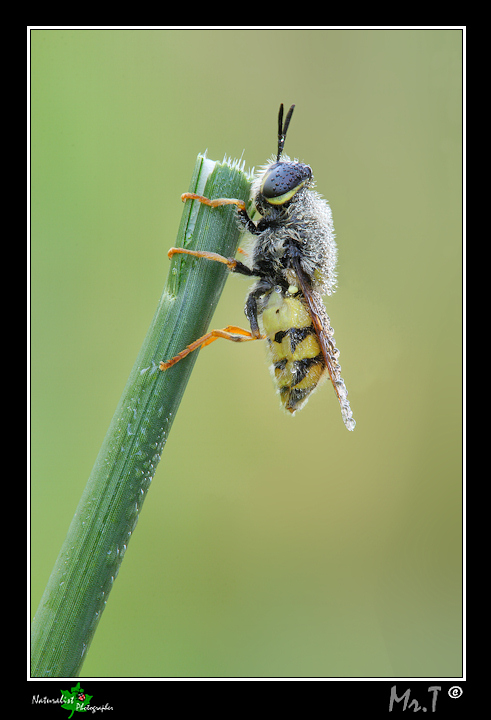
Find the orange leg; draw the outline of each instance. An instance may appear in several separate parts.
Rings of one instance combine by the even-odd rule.
[[[211,200],[203,196],[193,193],[184,193],[181,195],[181,199],[183,202],[188,199],[197,200],[203,204],[207,205],[214,208],[219,207],[223,205],[236,204],[239,210],[246,211],[246,205],[244,201],[236,199],[228,198],[220,198],[213,200]]]
[[[236,342],[241,342],[264,339],[266,337],[261,335],[258,330],[254,333],[243,329],[237,326],[227,326],[226,328],[213,330],[196,340],[167,362],[162,361],[159,368],[164,371],[171,367],[195,350],[205,347],[219,338],[222,338]],[[241,263],[231,258],[227,258],[214,252],[206,251],[197,251],[172,247],[168,252],[168,257],[172,258],[174,254],[187,254],[193,256],[223,263],[231,271],[239,271],[248,275],[253,274]],[[213,208],[225,205],[233,204],[237,205],[240,211],[246,211],[246,206],[244,202],[236,199],[220,198],[214,200],[192,193],[185,193],[180,197],[184,201],[188,199],[196,200]],[[239,250],[245,255],[244,250]]]
[[[227,326],[226,328],[213,330],[196,340],[175,356],[166,362],[162,361],[159,368],[164,371],[171,367],[194,351],[210,344],[219,338],[222,338],[236,342],[241,342],[264,339],[266,337],[259,334],[256,335],[246,330],[236,326]]]
[[[246,203],[242,200],[231,198],[219,198],[212,200],[203,196],[193,193],[184,193],[180,196],[182,201],[191,200],[196,200],[205,205],[215,208],[225,205],[235,204],[237,206],[239,215],[244,228],[254,235],[257,234],[257,227],[247,213]]]
[[[232,271],[236,268],[237,264],[235,260],[226,258],[216,253],[205,251],[195,251],[182,248],[175,248],[173,247],[169,249],[168,254],[170,260],[175,254],[187,254],[195,257],[204,258],[214,261],[220,262],[227,265],[228,269]]]

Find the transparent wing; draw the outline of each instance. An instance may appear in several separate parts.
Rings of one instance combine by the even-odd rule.
[[[343,420],[348,430],[353,430],[356,424],[352,414],[350,404],[347,397],[348,393],[345,383],[341,376],[341,368],[338,362],[339,351],[336,347],[334,339],[334,331],[330,324],[330,320],[328,316],[321,296],[310,288],[310,280],[301,267],[298,258],[294,258],[294,263],[299,282],[300,288],[306,301],[306,305],[317,335],[331,381],[339,401]]]

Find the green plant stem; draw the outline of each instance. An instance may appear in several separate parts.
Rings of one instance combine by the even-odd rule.
[[[168,371],[160,372],[159,362],[173,356],[206,331],[226,280],[227,270],[223,264],[180,254],[172,259],[168,279],[158,307],[109,428],[32,623],[32,659],[31,672],[33,677],[73,677],[78,675],[134,530],[148,489],[155,472],[198,353],[194,352]],[[213,209],[196,202],[186,201],[176,245],[201,250],[207,249],[229,257],[235,254],[240,236],[234,206]],[[248,177],[232,162],[214,163],[199,155],[189,191],[211,197],[233,197],[247,201],[250,187]],[[155,262],[166,263],[164,247]]]

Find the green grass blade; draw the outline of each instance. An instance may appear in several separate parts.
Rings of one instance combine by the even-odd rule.
[[[194,352],[167,372],[159,371],[159,360],[169,359],[206,331],[229,272],[223,264],[176,254],[171,262],[168,279],[158,307],[109,428],[32,623],[32,657],[31,672],[33,677],[74,677],[79,673],[138,519],[141,508],[158,463],[198,353]],[[235,255],[240,235],[234,206],[212,209],[196,202],[185,203],[176,245],[196,249],[206,249],[228,256]],[[250,188],[248,177],[232,162],[215,163],[199,155],[189,191],[212,197],[234,197],[248,201]],[[167,248],[155,259],[165,267]]]

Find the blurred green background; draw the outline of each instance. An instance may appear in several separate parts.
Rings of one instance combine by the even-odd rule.
[[[210,159],[244,156],[247,167],[262,165],[275,150],[278,103],[296,104],[285,150],[313,167],[318,189],[331,203],[339,248],[338,292],[326,301],[357,426],[352,434],[345,429],[332,388],[326,384],[293,419],[282,413],[269,376],[263,344],[216,343],[201,353],[113,591],[82,670],[84,676],[457,676],[461,674],[461,513],[462,33],[456,30],[39,30],[31,32],[32,206],[31,284],[32,292],[32,610],[34,614],[105,433],[158,302],[168,270],[167,250],[174,242],[182,209],[179,194],[187,189],[197,153],[207,149]],[[243,305],[249,284],[244,278],[230,277],[212,325],[245,324]]]

